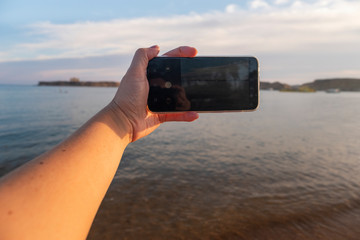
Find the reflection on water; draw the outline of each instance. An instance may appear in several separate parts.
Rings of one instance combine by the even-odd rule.
[[[96,217],[88,239],[360,239],[360,207],[360,157],[359,93],[343,93],[334,95],[322,93],[308,94],[294,93],[262,92],[259,111],[252,113],[201,114],[200,119],[193,123],[166,123],[149,136],[134,143],[127,148],[117,173]],[[75,129],[110,100],[115,91],[111,89],[69,89],[66,97],[57,92],[52,92],[55,88],[26,89],[27,95],[21,94],[23,103],[16,102],[11,108],[3,104],[7,98],[0,94],[0,109],[8,114],[0,116],[0,165],[3,172],[14,160],[22,162],[47,149]],[[34,104],[39,107],[32,111],[27,108]],[[48,101],[40,101],[46,97]],[[99,96],[95,102],[94,96]]]

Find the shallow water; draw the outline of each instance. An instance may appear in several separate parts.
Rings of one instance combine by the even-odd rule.
[[[360,239],[360,233],[360,149],[360,93],[327,94],[323,93],[284,93],[265,91],[261,93],[260,109],[252,113],[201,114],[200,119],[192,123],[166,123],[149,136],[130,145],[126,150],[117,173],[96,217],[88,239]],[[71,133],[111,99],[116,89],[104,88],[8,87],[0,86],[0,168],[3,173],[46,150]]]

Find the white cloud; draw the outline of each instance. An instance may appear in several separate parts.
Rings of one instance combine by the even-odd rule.
[[[322,43],[338,45],[344,43],[359,41],[360,15],[360,3],[333,0],[325,1],[321,0],[314,4],[310,4],[295,2],[287,8],[281,8],[273,7],[266,12],[246,11],[239,9],[234,5],[228,6],[225,12],[215,12],[201,15],[195,14],[153,18],[122,19],[105,22],[84,22],[60,25],[47,22],[32,25],[33,34],[43,36],[43,40],[35,43],[25,43],[15,47],[28,52],[33,52],[39,56],[70,57],[116,53],[128,53],[140,46],[148,46],[154,44],[160,44],[165,48],[170,48],[179,44],[194,44],[206,50],[213,52],[211,48],[215,47],[220,51],[224,50],[233,52],[239,47],[260,51],[285,51],[298,49],[309,50],[320,47]],[[252,2],[254,7],[262,7],[263,1],[256,0]],[[55,49],[59,53],[53,54],[45,54]]]
[[[289,2],[289,0],[275,0],[275,2],[273,2],[277,5],[280,5],[285,4]]]
[[[225,11],[228,13],[232,13],[236,11],[238,7],[237,6],[236,4],[230,4],[226,6]]]
[[[320,55],[335,56],[340,55],[345,58],[347,54],[360,56],[360,14],[360,2],[347,0],[319,0],[311,3],[303,1],[292,1],[287,3],[283,0],[276,0],[273,4],[260,0],[253,0],[248,10],[232,4],[227,6],[225,10],[200,14],[193,13],[186,15],[179,15],[167,17],[154,17],[127,19],[117,19],[105,22],[81,22],[70,24],[56,24],[48,22],[37,23],[30,26],[31,33],[39,39],[37,42],[26,42],[16,45],[0,55],[7,56],[7,60],[17,59],[23,56],[34,56],[38,59],[97,56],[111,54],[132,54],[136,48],[156,44],[160,45],[164,51],[180,45],[197,46],[201,55],[244,55],[270,56],[274,58],[284,55],[290,55],[294,57],[308,55],[308,64],[317,65],[311,60]],[[263,66],[264,71],[273,64],[270,60],[266,60]],[[285,70],[288,63],[280,60],[275,61],[284,65]],[[280,73],[273,77],[287,77],[284,70],[283,76]],[[319,64],[324,65],[328,59],[323,58]],[[360,68],[359,59],[355,65]]]
[[[254,1],[250,2],[250,7],[254,9],[261,8],[265,8],[269,7],[269,5],[266,1],[262,0],[252,0]]]

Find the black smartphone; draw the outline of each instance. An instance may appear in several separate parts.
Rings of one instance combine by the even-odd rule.
[[[149,61],[147,69],[147,76],[149,84],[148,108],[153,112],[167,112],[190,111],[205,112],[228,111],[253,111],[258,107],[259,99],[259,65],[256,57],[196,57],[192,58],[170,57],[157,57]]]

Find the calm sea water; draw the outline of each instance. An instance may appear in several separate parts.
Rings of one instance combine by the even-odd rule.
[[[96,217],[88,239],[360,239],[360,93],[327,94],[323,93],[286,93],[263,91],[259,110],[252,113],[201,114],[200,119],[192,123],[166,123],[149,136],[130,145],[124,155],[117,173]],[[49,149],[70,134],[110,101],[115,93],[116,88],[87,88],[19,86],[0,86],[0,173],[3,174]]]

